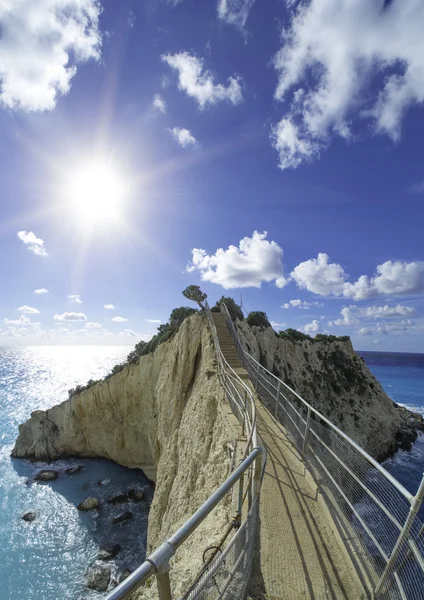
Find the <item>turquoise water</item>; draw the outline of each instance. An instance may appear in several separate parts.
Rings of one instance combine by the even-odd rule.
[[[405,406],[413,411],[424,415],[424,354],[373,352],[360,352],[372,372],[380,382],[388,395],[396,402]],[[420,435],[411,452],[399,451],[395,456],[384,463],[385,468],[395,476],[410,492],[415,494],[423,475],[424,467],[424,435]],[[424,518],[423,509],[419,515]]]
[[[125,568],[134,568],[144,559],[149,503],[115,506],[105,505],[99,512],[81,513],[76,509],[77,504],[90,495],[102,500],[133,487],[144,489],[149,500],[154,492],[141,471],[120,467],[111,461],[90,459],[55,462],[53,466],[62,473],[57,480],[48,484],[26,482],[45,464],[12,459],[10,455],[17,433],[18,424],[27,419],[33,410],[47,408],[66,399],[68,389],[91,378],[100,378],[128,354],[128,347],[33,347],[29,348],[0,348],[0,600],[74,600],[85,598],[101,598],[101,594],[87,591],[84,581],[87,566],[94,561],[100,546],[108,542],[119,543],[122,549],[112,564],[117,575]],[[111,525],[112,518],[129,509],[134,513],[134,519],[127,524]],[[84,464],[83,471],[73,476],[67,475],[63,470],[74,464]],[[36,511],[37,519],[30,524],[21,519],[22,512]]]

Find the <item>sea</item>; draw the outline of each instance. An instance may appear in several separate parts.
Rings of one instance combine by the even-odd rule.
[[[135,568],[145,559],[148,510],[153,493],[151,484],[140,470],[124,468],[109,460],[85,459],[59,461],[50,466],[60,472],[59,478],[51,483],[34,483],[33,476],[47,464],[10,458],[10,454],[18,433],[18,425],[26,420],[34,410],[48,408],[67,399],[69,390],[77,384],[102,377],[126,357],[130,349],[125,347],[57,347],[40,347],[0,348],[0,600],[81,600],[102,598],[105,594],[88,590],[85,583],[86,568],[94,562],[101,546],[118,543],[122,548],[112,563],[112,574],[117,580],[122,570]],[[130,487],[145,491],[146,502],[112,506],[103,502],[108,498],[127,491]],[[82,513],[75,507],[88,496],[98,498],[103,504],[98,512]],[[133,519],[126,524],[116,525],[111,524],[112,519],[127,510],[133,511]],[[26,522],[20,517],[27,511],[34,511],[37,518],[32,522]],[[80,464],[84,467],[78,474],[68,475],[64,469]]]
[[[89,347],[55,347],[0,348],[0,600],[74,600],[101,599],[104,595],[87,589],[85,583],[86,568],[95,561],[100,547],[110,543],[118,543],[122,549],[112,563],[115,578],[125,569],[135,569],[145,558],[148,507],[154,491],[141,470],[123,468],[108,460],[86,459],[59,461],[53,465],[61,474],[56,481],[46,484],[33,481],[34,474],[48,465],[10,458],[10,454],[18,433],[18,425],[26,420],[34,409],[45,409],[67,399],[69,389],[90,379],[97,379],[105,375],[128,354],[130,348],[97,346]],[[362,352],[365,361],[391,398],[413,410],[424,414],[424,355],[371,352]],[[147,502],[133,508],[134,518],[127,525],[111,526],[111,520],[126,508],[104,504],[100,512],[80,513],[76,507],[85,497],[94,496],[102,501],[131,487],[145,490]],[[424,463],[424,436],[420,436],[411,452],[400,451],[383,465],[414,494],[421,480]],[[64,469],[74,465],[83,465],[83,470],[75,475],[68,475]],[[30,523],[23,521],[21,515],[27,511],[36,512],[36,520]]]

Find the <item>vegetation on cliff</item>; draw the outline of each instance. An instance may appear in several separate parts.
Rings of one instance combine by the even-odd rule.
[[[103,379],[93,380],[89,380],[86,385],[79,385],[69,390],[69,397],[78,394],[123,370],[126,366],[138,363],[140,357],[148,354],[152,352],[161,344],[171,339],[178,331],[184,320],[199,311],[190,307],[183,306],[178,308],[173,309],[170,315],[168,323],[160,324],[156,334],[147,342],[141,340],[135,346],[134,350],[131,351],[124,362],[114,366],[109,374]]]
[[[192,307],[182,306],[172,310],[168,322],[158,326],[157,333],[147,342],[142,340],[137,343],[134,348],[128,355],[125,361],[114,366],[109,374],[103,379],[94,380],[90,379],[86,385],[79,385],[69,390],[69,397],[76,395],[123,370],[126,366],[137,364],[140,357],[151,353],[161,344],[171,339],[176,334],[184,320],[198,311]],[[275,334],[280,338],[289,339],[294,342],[306,340],[316,342],[346,341],[351,339],[347,336],[336,336],[319,334],[313,338],[294,329],[288,329]],[[236,303],[233,298],[222,296],[211,309],[214,312],[219,312],[222,302],[226,305],[231,318],[235,321],[243,321],[244,317],[241,306]],[[199,286],[189,285],[182,293],[184,297],[198,304],[201,311],[205,308],[203,304],[207,297],[206,293],[202,292]],[[250,327],[255,326],[263,329],[271,326],[266,313],[262,311],[253,311],[248,314],[246,321]]]

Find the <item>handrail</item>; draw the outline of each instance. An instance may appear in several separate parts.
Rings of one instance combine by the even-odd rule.
[[[255,463],[255,484],[250,491],[253,500],[257,501],[265,463],[264,449],[258,446],[258,439],[256,429],[256,408],[252,391],[242,380],[226,360],[221,350],[216,329],[209,306],[205,301],[205,309],[213,339],[218,362],[218,374],[229,400],[233,402],[249,427],[246,444],[240,464],[218,488],[186,522],[169,538],[156,549],[133,573],[107,595],[105,600],[126,600],[151,576],[157,577],[159,600],[171,600],[170,582],[169,578],[170,560],[178,549],[238,481],[240,481],[239,496],[242,500],[238,507],[237,515],[241,516],[241,509],[244,502],[243,497],[243,475],[251,465]],[[240,392],[236,386],[242,389],[245,395],[245,405],[241,400]],[[250,416],[247,408],[247,402],[250,409]]]
[[[247,458],[246,458],[188,520],[169,538],[163,543],[127,578],[106,596],[105,600],[126,600],[151,576],[169,568],[169,561],[177,550],[224,497],[252,464],[263,452],[263,448],[254,448]]]
[[[418,585],[424,589],[424,546],[416,543],[424,528],[417,515],[424,498],[424,475],[416,495],[412,494],[360,446],[326,417],[308,403],[292,388],[262,365],[243,348],[237,331],[225,305],[220,305],[241,358],[260,395],[275,402],[275,418],[281,418],[281,409],[288,418],[285,427],[320,486],[327,480],[325,491],[328,500],[335,501],[355,535],[363,550],[356,554],[360,560],[370,563],[377,578],[372,584],[372,598],[402,598],[406,600],[417,600],[423,596],[415,594]],[[369,552],[369,540],[379,553],[379,561]],[[366,493],[368,499],[363,505],[364,512],[361,511],[361,503]],[[288,391],[298,401],[290,401]],[[337,499],[338,494],[343,501]]]
[[[305,407],[313,413],[320,419],[327,423],[337,434],[348,442],[352,446],[371,464],[385,476],[409,502],[412,502],[414,495],[409,492],[402,484],[385,469],[357,443],[321,413],[306,401],[295,391],[283,381],[263,366],[245,350],[243,349],[244,354],[266,372],[279,382],[304,404]],[[306,422],[302,417],[302,421]]]

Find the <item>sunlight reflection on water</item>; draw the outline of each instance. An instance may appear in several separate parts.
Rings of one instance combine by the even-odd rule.
[[[144,557],[148,512],[148,504],[113,507],[105,504],[96,519],[94,514],[80,514],[75,506],[88,496],[95,496],[101,500],[132,487],[143,488],[151,499],[152,491],[141,471],[122,468],[110,461],[89,459],[57,462],[52,466],[62,472],[59,479],[50,484],[26,483],[44,464],[12,459],[10,455],[19,424],[27,419],[33,410],[44,409],[67,399],[69,388],[103,376],[129,353],[126,347],[29,347],[25,348],[0,348],[0,596],[2,600],[74,600],[85,597],[102,597],[95,593],[88,594],[84,584],[84,575],[88,564],[95,559],[99,545],[112,541],[122,546],[114,568],[119,571],[126,567],[135,568]],[[129,508],[135,515],[129,525],[111,526],[111,519]],[[84,464],[84,471],[74,476],[69,476],[64,471],[70,464]],[[38,516],[33,523],[26,523],[20,517],[27,510],[34,510]],[[98,480],[106,483],[99,487]]]

